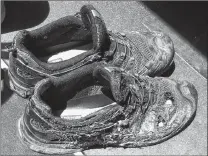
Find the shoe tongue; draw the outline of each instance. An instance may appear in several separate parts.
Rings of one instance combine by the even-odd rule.
[[[101,85],[105,86],[110,87],[110,83],[112,78],[112,75],[110,71],[108,70],[103,66],[101,67],[100,65],[98,68],[97,66],[93,72],[93,77],[95,77]]]
[[[115,67],[97,67],[93,72],[93,76],[97,79],[100,84],[104,86],[108,86],[110,88],[114,98],[118,104],[122,104],[122,102],[124,98],[122,95],[121,90],[121,86],[122,72],[119,68]]]
[[[104,22],[100,13],[91,5],[84,5],[81,9],[80,11],[82,20],[87,29],[89,29],[90,30],[92,34],[93,42],[94,49],[98,51],[98,52],[104,50],[106,47],[106,42],[108,38],[108,35],[105,23]]]

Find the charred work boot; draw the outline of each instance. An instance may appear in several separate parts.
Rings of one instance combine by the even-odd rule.
[[[101,67],[98,62],[80,68],[56,79],[51,78],[42,80],[36,84],[34,93],[26,106],[24,114],[20,119],[18,123],[18,127],[21,140],[31,149],[37,152],[49,154],[58,154],[71,153],[95,147],[141,147],[156,144],[164,141],[175,135],[184,128],[187,124],[191,122],[195,113],[197,105],[197,91],[193,85],[185,81],[179,82],[166,78],[159,77],[153,78],[146,76],[137,76],[127,72],[122,69],[115,67]],[[113,96],[109,96],[102,94],[98,94],[90,97],[81,97],[78,99],[74,99],[75,94],[84,89],[85,84],[92,84],[99,83],[104,87],[109,87]]]
[[[106,30],[105,24],[99,12],[91,5],[86,5],[82,7],[80,12],[75,17],[71,16],[65,17],[43,27],[29,32],[27,31],[22,31],[18,33],[14,40],[13,51],[10,55],[10,64],[9,73],[11,81],[10,85],[13,90],[23,97],[27,97],[33,93],[34,85],[41,79],[49,77],[58,77],[87,64],[97,61],[101,61],[103,60],[110,65],[122,68],[126,71],[140,75],[159,76],[168,69],[173,61],[174,51],[173,43],[170,37],[161,32],[142,32],[136,35],[129,34],[125,35],[121,33],[115,33]],[[55,54],[49,50],[51,46],[61,45],[59,46],[64,48],[63,43],[72,43],[77,40],[76,45],[72,45],[71,49],[81,47],[77,44],[78,40],[81,45],[93,44],[92,49],[70,59],[59,62],[46,62],[40,57],[44,57]],[[97,90],[98,88],[95,87],[90,90]],[[67,55],[71,54],[69,51]],[[47,49],[44,52],[43,49]],[[89,91],[88,94],[92,94]]]

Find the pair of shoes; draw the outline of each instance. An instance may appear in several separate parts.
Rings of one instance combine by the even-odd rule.
[[[11,89],[21,96],[27,98],[33,94],[35,84],[42,79],[50,77],[59,77],[85,65],[94,62],[98,62],[104,60],[109,64],[114,66],[123,68],[127,71],[141,75],[158,76],[167,70],[171,66],[174,55],[174,50],[173,43],[170,37],[161,32],[142,32],[139,34],[133,34],[129,33],[125,35],[121,33],[114,33],[107,30],[104,22],[100,14],[93,6],[88,5],[82,7],[79,14],[78,12],[75,16],[67,16],[55,21],[35,30],[31,31],[22,30],[14,37],[13,45],[10,50],[9,65],[10,87]],[[49,57],[57,54],[57,50],[74,49],[85,46],[90,45],[89,49],[84,49],[84,52],[72,58],[57,62],[51,62],[49,63],[42,58]]]
[[[33,150],[39,152],[49,154],[58,154],[71,153],[98,146],[105,147],[141,147],[159,143],[166,140],[175,135],[186,127],[193,118],[196,110],[197,100],[197,92],[194,86],[187,81],[177,82],[168,78],[158,77],[154,77],[162,74],[165,70],[169,68],[173,60],[174,52],[173,44],[170,38],[166,35],[160,32],[142,32],[136,36],[129,34],[114,33],[107,30],[100,14],[92,5],[84,5],[76,16],[68,16],[52,23],[42,28],[30,32],[26,31],[22,31],[15,37],[13,47],[10,54],[10,66],[9,70],[11,86],[15,92],[24,97],[29,97],[24,113],[18,123],[18,128],[21,140]],[[79,41],[82,45],[88,43],[92,43],[92,49],[73,58],[61,62],[53,63],[42,62],[39,56],[55,54],[53,52],[45,53],[41,53],[41,49],[47,49],[48,47],[74,41]],[[76,97],[83,93],[89,86],[93,87],[97,85],[101,88],[101,92],[97,90],[93,90],[91,96]]]

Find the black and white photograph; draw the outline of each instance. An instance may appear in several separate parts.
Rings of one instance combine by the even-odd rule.
[[[79,155],[84,156],[99,155],[207,155],[207,89],[208,5],[208,1],[66,1],[11,1],[1,0],[1,90],[0,135],[0,155]]]

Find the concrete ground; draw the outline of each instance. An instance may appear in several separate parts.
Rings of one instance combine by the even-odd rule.
[[[126,148],[128,149],[118,148],[94,149],[84,151],[86,155],[207,155],[207,82],[205,68],[207,71],[207,61],[202,55],[198,55],[200,49],[197,49],[187,41],[185,37],[180,34],[160,17],[153,12],[144,4],[140,2],[130,1],[115,2],[111,1],[90,1],[80,2],[67,1],[59,2],[52,1],[46,2],[21,2],[21,5],[16,2],[12,4],[7,4],[6,6],[11,9],[13,4],[13,13],[10,13],[6,16],[5,21],[2,25],[2,32],[5,33],[1,35],[1,45],[5,45],[7,42],[11,42],[18,29],[26,29],[31,30],[44,25],[66,15],[71,15],[79,11],[82,5],[89,3],[94,5],[102,15],[108,29],[116,31],[133,31],[149,29],[160,29],[169,35],[173,40],[176,50],[176,54],[174,59],[175,63],[175,68],[172,69],[170,78],[189,81],[194,84],[199,94],[198,107],[196,115],[192,123],[183,131],[176,136],[163,143],[149,147],[139,148]],[[6,86],[4,90],[1,94],[2,103],[1,106],[1,134],[0,151],[1,155],[38,155],[21,144],[17,134],[17,129],[16,124],[18,119],[23,113],[27,100],[23,99],[10,91]],[[200,72],[201,67],[204,67],[203,72]],[[195,64],[199,66],[199,71],[196,67]]]

